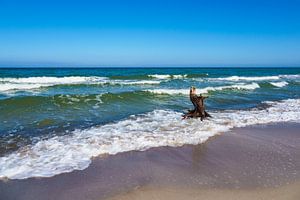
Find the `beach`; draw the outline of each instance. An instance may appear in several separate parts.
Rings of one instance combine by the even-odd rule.
[[[299,186],[300,152],[299,140],[300,98],[300,68],[202,68],[122,68],[68,68],[60,69],[52,68],[8,69],[2,68],[0,74],[0,199],[11,200],[70,200],[134,199],[151,198],[155,193],[157,199],[192,199],[202,195],[204,199],[223,197],[227,199],[234,199],[238,193],[245,198],[263,199],[270,196],[275,199],[294,199],[300,195],[295,189]],[[202,121],[196,118],[183,120],[182,115],[194,107],[189,98],[189,89],[192,86],[196,87],[196,95],[202,94],[208,97],[205,101],[206,110],[212,117]]]
[[[295,200],[299,199],[299,192],[298,192],[300,184],[298,183],[274,189],[255,189],[251,190],[233,189],[208,189],[190,188],[186,189],[178,188],[146,188],[141,188],[125,194],[116,196],[110,199],[118,199],[122,200],[133,199],[141,199],[145,200],[149,199],[172,199],[177,200],[181,199],[196,200],[200,199],[215,200],[221,200],[225,199],[236,200],[270,199],[279,200],[285,199],[286,200]]]
[[[158,1],[4,1],[0,1],[0,200],[215,200],[300,200],[300,11],[300,1],[190,1],[186,0]]]
[[[300,125],[296,123],[276,123],[274,124],[249,126],[244,128],[236,128],[224,133],[211,137],[204,143],[197,145],[186,145],[179,147],[162,147],[152,148],[145,151],[133,151],[98,157],[94,158],[90,166],[84,170],[61,174],[48,178],[32,178],[20,180],[8,180],[0,182],[0,189],[1,197],[6,200],[15,199],[63,199],[89,199],[93,200],[110,199],[232,199],[299,199],[300,173]]]

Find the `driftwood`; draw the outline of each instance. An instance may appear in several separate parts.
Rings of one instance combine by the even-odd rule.
[[[211,117],[211,115],[206,112],[205,109],[204,103],[204,99],[209,98],[204,96],[203,97],[200,93],[200,96],[198,96],[196,95],[196,91],[195,87],[191,87],[190,92],[190,99],[194,106],[194,109],[192,110],[188,110],[188,113],[187,113],[183,115],[183,119],[190,118],[196,118],[200,117],[201,121],[206,118],[209,117]]]

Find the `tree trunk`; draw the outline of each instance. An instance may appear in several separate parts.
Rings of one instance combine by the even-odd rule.
[[[209,117],[211,117],[212,116],[205,111],[204,100],[204,99],[208,97],[200,96],[195,95],[197,94],[191,94],[190,97],[190,99],[194,106],[194,110],[189,110],[188,113],[187,113],[183,115],[183,119],[190,118],[196,118],[200,117],[201,119],[201,121],[206,118]]]

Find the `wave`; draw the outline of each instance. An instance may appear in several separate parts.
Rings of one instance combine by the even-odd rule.
[[[148,77],[159,79],[176,79],[185,78],[189,75],[186,74],[182,75],[173,75],[165,74],[167,75],[159,74],[154,74],[152,75],[148,75]]]
[[[281,78],[278,76],[261,76],[253,77],[237,76],[231,76],[229,77],[212,78],[209,78],[209,80],[226,81],[255,81],[272,80],[277,80]]]
[[[283,81],[281,82],[270,82],[270,84],[276,87],[283,87],[289,84],[287,83],[289,82]]]
[[[103,77],[90,77],[78,76],[60,77],[53,77],[43,76],[41,77],[35,77],[17,78],[0,78],[0,82],[22,83],[31,83],[50,84],[63,84],[78,83],[82,83],[90,81],[91,82],[102,80],[107,78]]]
[[[298,121],[300,117],[300,99],[290,99],[279,102],[264,102],[269,106],[265,109],[261,110],[257,109],[236,111],[230,110],[219,112],[210,112],[214,118],[202,122],[196,119],[185,120],[181,120],[181,113],[169,110],[156,110],[142,115],[132,116],[124,120],[114,123],[94,127],[87,129],[73,131],[71,135],[58,136],[37,142],[36,144],[23,147],[17,151],[0,158],[0,178],[23,179],[31,177],[50,177],[62,173],[70,172],[74,170],[82,170],[88,167],[93,157],[105,154],[114,154],[127,151],[136,150],[145,150],[153,147],[166,146],[180,146],[186,144],[196,144],[205,142],[209,137],[229,130],[235,127],[242,127],[250,125],[294,121]]]
[[[109,76],[109,79],[116,80],[146,80],[153,79],[147,75],[141,74],[137,74],[135,75],[115,75]]]
[[[91,76],[77,76],[55,77],[49,77],[45,76],[39,77],[15,78],[0,78],[0,92],[15,91],[23,91],[39,89],[39,88],[55,86],[60,85],[78,85],[83,84],[94,85],[158,85],[165,81],[172,79],[191,79],[199,77],[202,81],[229,81],[233,82],[242,81],[253,81],[276,80],[285,79],[299,80],[300,76],[296,74],[292,75],[265,76],[248,77],[244,76],[236,76],[213,78],[200,78],[208,76],[208,74],[180,74],[176,75],[164,74],[154,74],[152,75],[142,75],[120,76],[105,77]]]
[[[162,82],[160,81],[150,80],[146,80],[132,81],[126,80],[128,81],[120,81],[108,82],[109,84],[118,85],[118,84],[121,85],[148,85],[146,84],[150,85],[154,85],[159,84]]]
[[[13,97],[8,98],[0,100],[0,107],[6,108],[9,107],[19,108],[24,107],[28,107],[28,109],[32,108],[33,110],[40,105],[47,106],[48,102],[48,106],[55,105],[61,107],[61,106],[77,104],[75,105],[77,106],[90,104],[88,105],[95,105],[97,108],[101,104],[105,103],[120,102],[125,102],[130,103],[132,99],[137,99],[149,98],[146,92],[140,91],[133,91],[131,92],[111,93],[107,92],[98,94],[59,94],[51,96],[22,96],[17,98]]]
[[[300,74],[293,74],[291,75],[278,75],[282,78],[293,79],[299,79],[300,78]]]
[[[15,90],[30,90],[39,88],[44,87],[46,87],[58,85],[65,85],[92,84],[98,84],[125,85],[143,85],[147,84],[151,85],[156,84],[160,84],[160,81],[156,80],[111,80],[106,77],[87,77],[75,76],[72,76],[68,77],[39,77],[17,78],[0,78],[0,92]]]
[[[212,87],[199,88],[197,89],[197,93],[207,93],[210,91],[219,91],[227,89],[247,90],[253,90],[261,87],[256,83],[252,83],[250,84],[240,84],[224,86]],[[178,94],[182,94],[187,95],[189,94],[189,90],[187,89],[154,89],[150,90],[144,90],[146,91],[157,94],[171,94],[169,95]]]
[[[143,80],[152,79],[177,79],[190,78],[207,77],[208,75],[208,73],[204,73],[202,74],[174,74],[176,75],[168,74],[159,74],[141,75],[133,75],[115,76],[111,76],[108,78],[113,79],[130,80],[136,80],[145,79]]]
[[[95,94],[59,94],[47,96],[38,95],[28,96],[11,97],[3,99],[0,99],[0,108],[4,109],[16,109],[16,112],[14,114],[24,111],[24,107],[27,112],[34,112],[32,113],[40,112],[39,105],[44,109],[49,108],[55,108],[60,107],[65,109],[68,107],[72,109],[73,107],[85,109],[89,107],[96,109],[100,108],[103,105],[116,105],[121,103],[125,103],[127,105],[136,105],[137,100],[142,103],[147,103],[158,97],[151,93],[143,91],[126,91],[114,93],[106,92]]]
[[[292,75],[287,75],[269,76],[252,76],[254,77],[248,76],[232,76],[228,77],[212,78],[208,78],[208,80],[217,81],[264,81],[271,80],[288,79],[299,79],[300,77],[300,75],[296,74]]]
[[[109,76],[110,79],[130,80],[139,80],[144,79],[142,80],[161,79],[176,79],[189,78],[206,77],[208,76],[208,73],[200,73],[198,74],[179,74],[175,75],[169,74],[153,74],[147,75],[143,74],[127,75],[119,75]]]

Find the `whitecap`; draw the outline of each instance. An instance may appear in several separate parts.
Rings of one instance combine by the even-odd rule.
[[[299,79],[300,78],[300,74],[292,74],[290,75],[279,75],[279,77],[289,79]]]
[[[156,84],[160,84],[161,81],[157,80],[111,80],[106,77],[98,77],[94,76],[88,77],[77,76],[61,77],[48,77],[44,76],[42,77],[38,77],[16,78],[0,78],[0,92],[10,91],[15,90],[20,91],[37,89],[42,87],[46,87],[58,85],[64,85],[68,84],[72,85],[77,84],[101,84],[122,85],[143,85],[147,84],[151,85]]]
[[[152,75],[148,75],[148,77],[159,79],[177,79],[186,78],[187,76],[187,74],[181,75],[173,75],[165,74],[167,75],[159,74],[154,74]]]
[[[227,89],[247,90],[253,90],[261,87],[257,83],[245,84],[241,83],[241,84],[230,85],[226,86],[209,87],[201,88],[197,88],[197,93],[202,93],[200,94],[207,93],[210,91],[219,91]],[[144,90],[146,91],[157,94],[168,94],[172,95],[177,94],[181,94],[188,95],[189,93],[189,89],[150,89],[148,90]]]
[[[271,85],[278,87],[283,87],[289,84],[287,83],[289,82],[283,81],[281,82],[270,82]]]
[[[241,76],[231,76],[229,77],[212,78],[208,78],[208,80],[219,81],[257,81],[272,80],[276,80],[280,79],[280,76],[259,76],[253,77],[255,76],[251,77]]]

